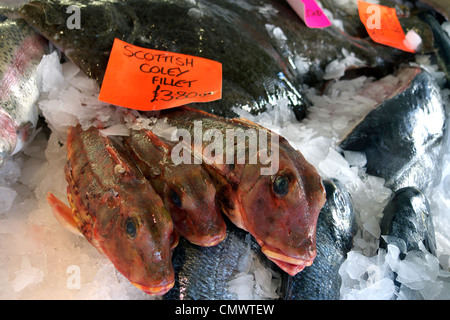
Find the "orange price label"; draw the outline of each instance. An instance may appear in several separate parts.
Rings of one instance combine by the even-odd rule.
[[[222,79],[222,63],[199,57],[144,48],[132,45],[115,38],[99,96],[100,101],[128,108],[146,111],[166,109],[195,102],[206,102],[221,99]]]
[[[370,3],[358,0],[358,9],[360,20],[364,25],[371,39],[375,42],[409,52],[415,52],[413,49],[405,44],[405,34],[399,22],[395,9],[380,5]]]

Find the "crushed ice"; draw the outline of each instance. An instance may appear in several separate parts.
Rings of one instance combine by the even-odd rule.
[[[22,152],[16,155],[0,170],[0,299],[147,299],[152,298],[133,286],[116,271],[111,263],[103,257],[83,238],[66,231],[54,217],[44,198],[49,190],[61,199],[66,199],[66,182],[64,176],[66,127],[80,122],[83,127],[102,124],[106,134],[125,134],[132,125],[152,127],[152,119],[141,118],[132,111],[124,115],[119,109],[97,101],[98,88],[95,82],[85,76],[71,62],[60,66],[58,54],[54,53],[42,61],[41,75],[42,95],[38,106],[52,130],[49,138],[42,132],[38,133],[34,141]],[[443,180],[429,197],[436,231],[437,259],[424,251],[408,253],[405,259],[400,260],[394,245],[390,243],[388,251],[378,250],[379,238],[379,224],[383,210],[392,192],[384,186],[383,179],[367,175],[365,171],[366,158],[362,154],[351,152],[342,153],[337,146],[344,132],[351,127],[382,98],[389,94],[386,89],[399,79],[389,76],[376,82],[365,77],[333,83],[323,95],[317,95],[314,89],[304,88],[313,104],[307,119],[298,124],[287,100],[281,98],[275,106],[268,106],[268,112],[253,116],[240,109],[234,111],[282,135],[316,167],[323,178],[338,178],[351,194],[358,217],[359,230],[354,240],[354,247],[340,271],[343,280],[341,299],[446,298],[449,294],[450,238],[449,221],[450,201],[447,190],[450,184],[450,154],[446,154]],[[281,278],[270,270],[258,264],[249,256],[241,261],[241,270],[229,283],[230,289],[240,298],[277,298]],[[344,53],[346,61],[356,62],[351,53]],[[434,73],[438,81],[441,74],[428,65],[429,70]],[[364,91],[368,84],[372,86],[369,92]]]

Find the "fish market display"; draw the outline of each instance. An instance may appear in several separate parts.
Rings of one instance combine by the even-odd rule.
[[[62,2],[32,1],[21,8],[20,13],[26,20],[65,52],[68,57],[90,76],[101,83],[103,78],[114,37],[138,46],[198,56],[218,61],[223,64],[223,97],[219,102],[199,106],[209,111],[225,116],[235,115],[231,108],[237,104],[256,112],[264,110],[266,104],[272,100],[283,97],[290,99],[293,107],[300,114],[304,114],[307,104],[303,96],[295,89],[293,76],[284,71],[283,63],[268,42],[265,27],[249,24],[247,16],[243,16],[244,11],[238,5],[230,3],[200,2],[196,5],[189,1],[151,1],[134,0],[126,2],[106,1],[86,1]],[[80,14],[84,22],[83,28],[70,30],[66,28],[67,8],[70,4],[80,7]],[[236,51],[236,47],[241,48],[242,54]],[[243,63],[246,71],[239,68]],[[177,19],[166,19],[169,15]]]
[[[152,294],[161,294],[169,290],[174,285],[174,275],[171,263],[171,250],[176,246],[178,237],[173,231],[172,221],[160,198],[123,151],[119,151],[109,139],[102,136],[98,129],[94,128],[84,131],[79,126],[70,128],[68,140],[68,160],[65,171],[68,184],[68,194],[71,210],[50,193],[49,200],[55,214],[63,223],[79,230],[90,243],[111,260],[118,270],[123,274],[136,286],[145,292]]]
[[[336,180],[332,181],[325,180],[324,185],[327,196],[327,201],[321,211],[318,218],[317,227],[318,236],[317,241],[317,256],[312,266],[307,268],[302,272],[293,277],[284,277],[285,294],[283,298],[291,300],[335,300],[339,298],[341,284],[339,280],[339,269],[341,265],[345,260],[347,252],[352,248],[352,241],[357,229],[356,224],[356,217],[350,195],[345,189],[340,182]]]
[[[171,147],[149,130],[133,130],[129,137],[125,137],[124,141],[130,152],[131,156],[146,178],[153,186],[164,202],[166,207],[170,213],[176,230],[184,237],[192,243],[204,246],[212,246],[217,244],[226,237],[226,227],[220,209],[216,203],[216,196],[215,187],[210,177],[200,164],[188,164],[174,165],[170,158]]]
[[[36,103],[39,97],[39,91],[37,83],[37,68],[48,46],[46,41],[23,20],[10,20],[0,15],[0,49],[1,53],[0,74],[0,166],[12,155],[20,151],[31,138],[38,121],[38,109]]]
[[[6,156],[0,169],[0,298],[7,299],[292,299],[450,299],[450,203],[449,199],[450,155],[448,121],[450,101],[449,73],[450,23],[440,0],[368,0],[394,9],[408,43],[411,35],[418,46],[413,54],[374,42],[374,35],[380,35],[359,13],[357,0],[315,0],[320,9],[312,15],[325,14],[332,25],[325,28],[309,28],[286,1],[270,0],[20,0],[20,10],[16,1],[0,0],[0,49],[6,45],[0,67],[2,83],[18,83],[18,87],[1,87],[0,104],[0,138],[6,141]],[[222,99],[195,104],[154,112],[131,110],[98,100],[114,38],[142,47],[207,58],[222,64]],[[154,86],[140,81],[118,83],[113,89],[157,96]],[[29,36],[42,44],[42,50],[23,48]],[[51,53],[44,56],[48,44]],[[17,58],[25,63],[12,63]]]
[[[202,155],[205,166],[216,181],[217,189],[217,199],[220,203],[223,211],[236,226],[250,232],[261,246],[263,253],[289,274],[294,275],[313,263],[316,253],[315,239],[317,216],[325,201],[324,191],[320,177],[314,167],[309,164],[297,150],[293,149],[285,139],[252,122],[235,119],[226,119],[191,108],[184,107],[165,111],[160,114],[169,125],[185,130],[193,139],[188,140],[187,134],[182,137],[197,153]],[[251,149],[253,137],[259,137],[257,150]],[[195,138],[197,134],[210,136],[196,144]],[[234,139],[240,134],[241,138],[235,144]],[[210,144],[212,134],[215,142]],[[269,146],[267,135],[271,135]],[[263,155],[268,164],[264,164]],[[250,136],[247,140],[243,134]]]
[[[176,166],[173,153],[177,146],[170,147],[153,133],[147,130],[132,131],[129,137],[124,138],[125,146],[137,166],[127,159],[127,152],[108,138],[102,136],[98,129],[92,128],[85,131],[79,126],[69,129],[66,175],[72,212],[53,196],[48,198],[59,220],[76,228],[101,252],[105,254],[132,283],[147,293],[160,295],[168,291],[173,285],[173,270],[170,266],[170,248],[176,245],[176,235],[172,235],[172,222],[168,217],[159,195],[170,212],[176,229],[191,242],[206,246],[215,245],[223,240],[226,234],[225,224],[216,207],[216,201],[235,225],[253,235],[265,255],[289,274],[294,275],[311,265],[316,255],[316,228],[317,216],[325,200],[323,186],[315,169],[285,140],[272,133],[270,147],[262,145],[263,137],[267,140],[268,130],[249,121],[233,119],[229,120],[200,111],[186,107],[159,113],[160,121],[176,128],[178,135],[183,128],[194,136],[215,129],[215,143],[229,141],[228,133],[234,130],[258,130],[260,149],[257,154],[271,153],[269,167],[251,161],[256,150],[251,150],[251,140],[234,143],[234,136],[231,137],[232,148],[221,146],[208,151],[208,144],[192,145],[185,135],[180,145],[190,151],[189,155],[197,153],[204,165],[194,165],[190,162]],[[217,156],[221,154],[234,160],[229,164],[223,164]],[[200,123],[204,126],[205,132],[194,127]],[[238,147],[244,147],[246,151],[242,156]],[[155,186],[156,193],[145,179]],[[207,171],[212,175],[215,185],[209,177]],[[171,159],[168,153],[172,148]]]
[[[133,0],[124,2],[106,1],[32,1],[20,9],[21,16],[54,43],[87,74],[101,83],[114,38],[142,47],[194,55],[218,61],[223,64],[223,92],[221,100],[207,104],[196,104],[197,108],[219,115],[228,117],[237,116],[230,108],[239,106],[255,114],[264,111],[268,105],[281,98],[288,99],[298,119],[304,118],[308,103],[297,84],[304,82],[310,83],[322,82],[323,70],[327,64],[336,59],[345,59],[349,67],[381,67],[388,70],[403,57],[411,59],[412,55],[348,36],[333,26],[324,30],[309,29],[301,23],[299,18],[284,1],[266,1],[262,3],[256,0],[236,1],[229,0],[219,1],[200,0],[195,2],[185,1]],[[66,25],[67,9],[71,5],[78,6],[84,23],[81,29],[68,29]]]
[[[443,156],[446,147],[445,110],[439,87],[430,74],[419,68],[405,68],[399,71],[398,77],[402,79],[390,97],[385,100],[373,110],[368,113],[364,118],[345,138],[339,146],[345,150],[364,152],[367,158],[367,173],[386,179],[386,184],[394,190],[408,186],[414,186],[422,190],[429,188],[440,180]]]

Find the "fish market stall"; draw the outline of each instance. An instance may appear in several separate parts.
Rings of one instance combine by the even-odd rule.
[[[62,0],[12,1],[0,0],[0,100],[0,299],[212,299],[357,299],[450,299],[450,148],[448,122],[450,107],[450,17],[439,0],[415,1],[300,1],[276,1],[142,0],[118,1]],[[393,12],[398,24],[394,31],[375,27],[379,17],[382,23]],[[314,22],[308,7],[322,18]],[[374,13],[366,20],[370,5]],[[259,143],[252,148],[252,137]]]

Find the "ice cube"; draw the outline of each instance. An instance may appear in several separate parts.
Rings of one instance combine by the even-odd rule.
[[[4,186],[8,186],[16,182],[19,177],[21,173],[21,170],[18,164],[18,162],[11,160],[4,162],[4,164],[0,168],[0,185]]]
[[[254,280],[254,276],[252,274],[240,273],[236,275],[234,279],[229,281],[228,283],[229,287],[229,290],[237,295],[237,299],[240,300],[253,299]]]
[[[0,186],[0,214],[6,213],[10,210],[17,195],[17,193],[14,189]]]
[[[358,166],[363,167],[366,165],[367,161],[366,156],[364,153],[360,152],[350,151],[345,150],[343,151],[344,155],[345,159],[346,159],[350,166]]]
[[[62,74],[62,69],[57,52],[55,50],[53,53],[44,56],[41,61],[38,67],[37,71],[38,75],[37,76],[39,86],[40,84],[42,92],[49,92],[55,88],[61,88],[64,82],[64,78]]]
[[[40,270],[31,266],[29,259],[25,255],[22,259],[22,266],[20,270],[16,272],[16,276],[12,282],[12,285],[15,292],[18,292],[31,285],[39,283],[43,280],[44,273]]]
[[[376,238],[379,238],[381,234],[381,229],[379,223],[375,217],[374,216],[370,216],[367,220],[368,221],[364,222],[363,227],[372,235]]]

